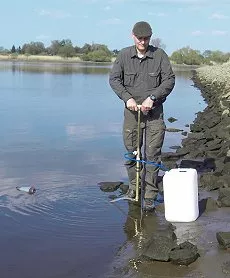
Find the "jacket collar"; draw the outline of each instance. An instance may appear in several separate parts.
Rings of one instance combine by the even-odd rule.
[[[147,50],[147,51],[144,56],[145,57],[153,58],[154,53],[156,49],[156,48],[150,45]],[[131,49],[131,58],[138,57],[137,55],[137,51],[135,46],[132,46]]]

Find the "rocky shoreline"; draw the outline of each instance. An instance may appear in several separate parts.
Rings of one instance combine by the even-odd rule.
[[[198,112],[196,118],[192,124],[186,138],[182,140],[182,147],[175,148],[174,152],[163,153],[162,158],[163,164],[169,169],[177,167],[188,168],[196,168],[199,175],[199,191],[201,193],[199,204],[200,216],[204,214],[204,216],[199,218],[195,223],[176,223],[158,227],[152,223],[146,223],[150,220],[158,219],[150,216],[146,216],[142,224],[146,229],[142,229],[142,245],[137,248],[137,252],[132,260],[129,261],[131,268],[144,273],[148,270],[150,274],[157,270],[155,262],[170,262],[174,265],[187,266],[194,263],[192,273],[198,273],[198,277],[205,277],[200,274],[204,272],[198,267],[211,258],[208,254],[214,250],[219,254],[217,245],[219,244],[220,248],[229,250],[230,246],[230,231],[224,222],[225,212],[217,207],[230,207],[230,97],[230,63],[228,63],[225,70],[225,66],[209,67],[200,68],[193,71],[193,79],[194,86],[198,88],[207,103],[207,107],[202,112]],[[222,253],[222,262],[217,265],[214,257],[213,265],[220,268],[216,277],[221,277],[222,273],[230,274],[230,262],[225,259],[229,254]],[[107,184],[101,183],[100,187],[102,191],[111,192],[115,191],[119,188],[126,193],[128,187],[122,189],[123,184],[119,182]],[[138,206],[129,204],[129,215],[132,216],[127,218],[126,229],[130,231],[129,224],[133,229],[133,219],[138,219],[135,207],[138,211]],[[164,205],[163,203],[156,206],[156,214],[160,217],[161,213],[164,213]],[[219,211],[222,218],[218,219],[218,225],[213,224],[215,214]],[[208,191],[214,191],[215,198],[207,197],[203,194]],[[164,267],[160,266],[158,270],[160,274],[165,266],[169,268],[171,267],[164,264]],[[202,242],[198,241],[202,234],[205,234]],[[200,257],[198,264],[194,262]],[[205,273],[210,271],[205,268]],[[112,199],[117,196],[111,195]],[[162,187],[162,178],[160,182]],[[177,119],[169,119],[173,121]],[[147,231],[151,228],[151,232]],[[156,229],[153,233],[152,229]],[[185,271],[189,271],[188,267]]]
[[[212,66],[200,68],[194,71],[192,79],[194,83],[194,86],[198,88],[207,103],[207,107],[202,112],[198,112],[195,120],[190,126],[190,131],[185,139],[182,140],[182,148],[177,149],[175,153],[167,153],[163,154],[163,161],[166,160],[166,164],[179,159],[187,162],[186,166],[189,167],[189,163],[193,163],[192,168],[195,166],[200,173],[200,187],[201,187],[209,191],[214,190],[219,190],[218,205],[221,206],[230,206],[230,127],[230,63],[219,66]]]

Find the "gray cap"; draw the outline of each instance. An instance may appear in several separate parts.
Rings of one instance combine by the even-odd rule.
[[[143,21],[139,21],[141,22],[137,22],[134,26],[132,31],[135,36],[138,37],[150,37],[152,35],[152,31],[151,27],[148,22]]]

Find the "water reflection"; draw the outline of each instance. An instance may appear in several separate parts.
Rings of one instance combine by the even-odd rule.
[[[87,74],[107,74],[110,70],[111,65],[110,64],[106,65],[107,64],[93,63],[60,63],[56,62],[50,63],[46,62],[46,63],[41,62],[37,63],[33,62],[18,62],[14,61],[12,62],[7,62],[1,63],[0,61],[0,71],[5,70],[12,71],[13,73],[18,72],[42,73],[47,72],[61,74],[74,74],[78,73]]]
[[[31,277],[32,272],[34,278],[63,277],[102,277],[102,273],[107,272],[118,246],[134,244],[137,248],[140,241],[139,235],[148,234],[161,225],[162,217],[146,218],[144,224],[144,230],[139,230],[137,213],[124,204],[125,214],[121,214],[100,191],[96,185],[98,181],[127,181],[123,156],[125,152],[122,141],[123,104],[111,90],[108,84],[108,73],[111,66],[72,64],[64,65],[60,64],[1,62],[0,67],[1,82],[0,87],[0,124],[1,128],[0,151],[0,218],[1,224],[0,245],[5,252],[0,255],[1,276],[9,278],[19,276],[24,278]],[[202,107],[198,103],[203,101],[198,91],[193,89],[191,80],[181,75],[177,80],[176,88],[165,105],[165,118],[172,116],[177,117],[176,128],[193,121],[195,113]],[[171,145],[180,144],[181,134],[167,134],[164,146],[164,151],[168,150]],[[16,186],[33,184],[39,190],[32,196],[17,191]],[[38,261],[42,265],[41,272],[34,273],[34,261]]]
[[[178,267],[168,262],[161,262],[145,259],[141,256],[149,239],[155,234],[169,229],[169,223],[165,220],[163,208],[161,204],[154,213],[141,215],[140,206],[130,203],[128,205],[128,214],[123,228],[126,236],[126,240],[120,248],[113,262],[112,267],[108,273],[103,277],[108,277],[119,278],[117,277],[129,278],[150,277],[148,278],[169,277],[187,277],[191,270],[186,267]]]

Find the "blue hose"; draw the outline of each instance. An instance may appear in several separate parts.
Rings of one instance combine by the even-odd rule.
[[[160,168],[161,170],[165,171],[169,171],[169,169],[165,167],[162,163],[157,163],[152,161],[138,160],[134,158],[132,158],[128,155],[132,155],[135,153],[131,152],[126,153],[124,155],[125,159],[137,162],[148,164],[153,165]]]

